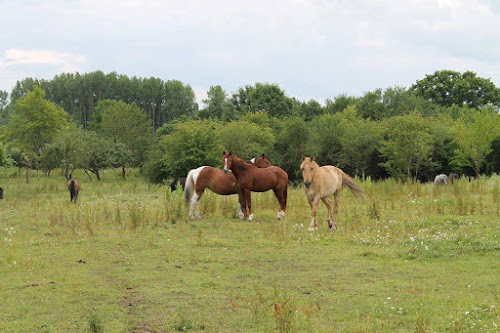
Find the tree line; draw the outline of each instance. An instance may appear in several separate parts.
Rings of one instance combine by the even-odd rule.
[[[377,179],[391,176],[404,179],[409,178],[427,180],[439,173],[455,173],[475,175],[500,171],[500,120],[499,116],[500,90],[490,80],[479,77],[474,73],[444,70],[427,75],[408,88],[394,87],[367,92],[360,96],[339,95],[322,105],[316,100],[301,101],[289,96],[276,84],[260,83],[244,86],[229,95],[221,86],[211,86],[201,108],[197,105],[192,87],[176,80],[166,81],[156,78],[140,78],[97,71],[85,74],[63,73],[48,81],[29,78],[17,82],[10,94],[0,90],[0,165],[25,167],[27,180],[31,169],[41,169],[49,174],[58,168],[65,176],[74,168],[82,168],[90,178],[101,179],[100,170],[111,167],[120,167],[124,178],[129,167],[140,167],[144,176],[152,182],[162,182],[171,177],[185,175],[190,169],[203,165],[221,166],[220,155],[223,150],[230,150],[239,156],[249,159],[265,152],[271,157],[273,163],[288,172],[291,180],[298,180],[300,176],[298,168],[302,155],[313,155],[319,163],[337,165],[350,174]]]

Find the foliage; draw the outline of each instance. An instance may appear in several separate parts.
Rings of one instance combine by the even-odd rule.
[[[178,123],[174,125],[175,129],[171,133],[160,138],[154,153],[149,157],[156,158],[161,154],[161,168],[157,160],[148,161],[148,178],[154,180],[160,179],[158,172],[170,177],[179,176],[185,176],[190,170],[203,165],[216,166],[220,165],[223,148],[218,137],[218,131],[220,124],[216,122],[208,120],[201,121],[197,120],[183,123]]]
[[[466,105],[471,108],[478,108],[490,104],[498,107],[500,104],[500,91],[490,79],[478,77],[476,73],[469,71],[462,73],[450,70],[437,71],[431,75],[427,75],[424,79],[418,80],[410,89],[415,94],[440,105],[447,107],[451,106],[455,104],[459,106]]]
[[[15,162],[7,148],[8,147],[1,142],[0,143],[0,166],[10,167],[13,166]]]
[[[96,109],[103,109],[100,112],[101,119],[100,128],[100,133],[104,136],[112,139],[115,144],[120,143],[124,145],[124,149],[129,150],[134,158],[129,158],[127,164],[138,165],[144,160],[145,154],[152,142],[152,129],[151,122],[146,115],[135,103],[129,104],[119,101],[114,101],[104,100],[105,106],[101,106],[100,102]]]
[[[293,181],[300,179],[300,161],[302,161],[302,156],[311,154],[310,140],[311,132],[310,128],[302,117],[295,117],[286,120],[283,125],[283,130],[278,134],[276,145],[276,151],[279,156],[279,165],[273,160],[274,164],[279,166],[288,173],[289,179]]]
[[[386,124],[386,137],[382,142],[380,150],[386,160],[383,164],[391,175],[397,177],[417,178],[422,167],[432,165],[431,157],[433,141],[432,142],[431,128],[427,120],[418,112],[413,112],[407,115],[396,116],[388,120]]]
[[[58,130],[66,128],[68,125],[67,115],[63,109],[45,99],[45,92],[38,86],[34,86],[33,91],[15,101],[14,112],[11,116],[8,128],[11,140],[23,147],[33,152],[39,157],[41,149],[54,138]]]
[[[455,125],[452,130],[454,135],[454,141],[458,146],[455,151],[456,155],[454,161],[457,165],[462,166],[470,165],[475,169],[476,177],[480,175],[481,166],[484,164],[486,157],[492,150],[492,143],[495,139],[500,137],[500,120],[498,114],[493,110],[489,108],[484,108],[478,112],[471,112],[470,116],[461,118]]]
[[[232,122],[221,125],[218,131],[218,136],[222,146],[225,151],[230,151],[244,159],[249,159],[271,150],[275,142],[275,138],[270,128],[266,127],[262,127],[256,124],[245,121],[234,121]]]

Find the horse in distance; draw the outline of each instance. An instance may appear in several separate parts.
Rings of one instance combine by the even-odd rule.
[[[224,165],[224,170],[227,174],[230,170],[236,179],[236,183],[239,197],[239,202],[243,212],[243,218],[252,221],[253,217],[251,201],[251,192],[265,192],[272,189],[278,201],[279,206],[277,216],[279,219],[285,216],[287,200],[288,174],[279,167],[273,166],[265,168],[259,168],[252,164],[246,162],[230,152],[224,152],[222,158]]]
[[[3,199],[4,195],[4,191],[2,187],[0,187],[0,199]]]
[[[459,175],[455,173],[451,173],[448,177],[448,181],[451,185],[455,185],[454,184],[458,179],[460,179],[460,176]]]
[[[199,210],[199,201],[204,192],[207,187],[213,192],[220,195],[230,195],[238,193],[235,175],[230,172],[226,173],[222,170],[208,166],[203,166],[192,170],[187,174],[185,189],[185,197],[186,203],[189,203],[189,217],[201,219],[201,216]],[[256,166],[260,168],[265,168],[272,165],[266,154],[262,154],[262,155],[252,159],[253,163],[249,161],[248,163]],[[238,217],[243,218],[241,204],[238,211]]]
[[[341,190],[345,186],[349,187],[353,194],[357,195],[363,198],[365,197],[363,190],[353,179],[339,168],[330,165],[320,166],[314,161],[314,157],[304,157],[301,167],[304,184],[304,188],[311,210],[311,222],[308,230],[312,231],[318,228],[316,220],[317,210],[320,200],[324,203],[327,208],[327,217],[328,227],[332,230],[337,230],[336,223],[338,213],[338,207]],[[331,204],[329,199],[330,195],[334,197],[333,219],[331,215]]]
[[[76,204],[78,199],[78,195],[80,190],[80,186],[79,182],[75,179],[72,179],[72,175],[70,174],[67,184],[68,189],[70,193],[70,201],[74,202]]]
[[[446,185],[448,181],[448,176],[445,174],[438,174],[434,179],[434,184],[437,185]]]
[[[186,182],[186,178],[184,177],[176,177],[172,182],[170,185],[171,191],[174,192],[177,188],[179,184],[184,192]]]

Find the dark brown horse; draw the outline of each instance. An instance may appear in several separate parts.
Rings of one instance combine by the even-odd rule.
[[[170,184],[171,192],[176,191],[178,185],[181,185],[182,190],[186,189],[185,188],[186,178],[182,177],[176,177],[172,183]]]
[[[213,192],[222,195],[228,195],[237,194],[236,179],[231,172],[226,173],[222,170],[208,166],[202,166],[189,172],[186,179],[185,194],[185,199],[188,204],[190,201],[189,216],[193,218],[201,218],[199,210],[199,201],[205,189],[208,188]],[[266,154],[263,154],[256,158],[252,159],[255,165],[259,167],[264,168],[272,165]],[[240,205],[238,213],[239,218],[243,218],[243,214]],[[247,163],[252,164],[252,162],[244,162]]]
[[[75,179],[72,179],[71,174],[67,183],[68,189],[70,193],[70,201],[72,201],[75,203],[77,203],[80,186],[79,182]]]
[[[3,199],[3,193],[4,191],[2,187],[0,187],[0,199]]]
[[[451,173],[448,177],[448,180],[451,185],[455,185],[454,184],[460,177],[459,175],[455,173]]]
[[[258,168],[254,165],[248,163],[229,152],[229,153],[224,152],[222,157],[225,172],[232,171],[236,179],[240,205],[243,210],[243,219],[247,218],[251,221],[253,218],[251,203],[251,192],[265,192],[272,189],[279,203],[279,209],[277,214],[278,218],[285,216],[287,197],[288,176],[285,171],[278,167],[273,166],[266,168]]]

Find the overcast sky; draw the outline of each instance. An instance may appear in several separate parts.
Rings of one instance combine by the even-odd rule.
[[[176,79],[192,86],[200,103],[210,85],[220,85],[230,94],[242,86],[259,82],[277,83],[289,95],[305,100],[312,98],[323,101],[343,93],[359,96],[367,91],[399,85],[407,87],[419,79],[438,70],[449,69],[460,71],[471,70],[500,86],[500,0],[258,0],[244,1],[206,0],[152,1],[146,0],[32,1],[18,0],[14,1],[0,0],[0,89],[10,92],[16,81],[29,77],[48,79],[63,72],[115,71],[129,76],[158,77],[164,80]]]

